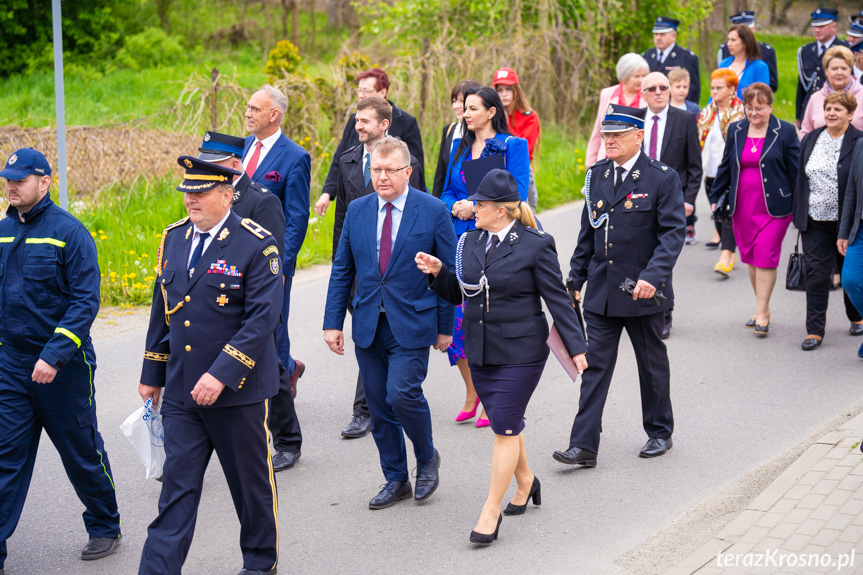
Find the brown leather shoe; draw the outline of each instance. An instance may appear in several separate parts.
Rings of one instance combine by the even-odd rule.
[[[297,385],[298,379],[302,377],[304,373],[305,369],[305,364],[299,360],[295,360],[296,365],[295,369],[291,375],[289,381],[292,393],[292,397],[295,398],[297,394]]]

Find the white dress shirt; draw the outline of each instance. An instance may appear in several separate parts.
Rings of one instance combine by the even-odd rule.
[[[658,52],[657,56],[659,63],[665,63],[666,60],[670,55],[677,43],[673,43],[664,50],[660,51],[657,47],[657,52]]]
[[[403,194],[391,202],[394,206],[391,210],[392,221],[391,242],[391,247],[394,247],[409,189],[409,183]],[[387,202],[378,195],[378,210],[376,240],[376,254],[379,261],[380,255],[381,238],[383,225],[386,215],[386,211],[385,206]]]
[[[648,107],[645,113],[645,136],[643,142],[643,151],[649,155],[650,143],[654,122],[653,116],[658,116],[657,125],[658,135],[657,140],[656,157],[652,159],[661,160],[662,147],[663,143],[664,132],[667,125],[667,120],[669,105],[667,105],[662,111],[656,114]]]
[[[243,171],[245,171],[259,141],[263,144],[258,160],[257,167],[260,167],[263,163],[264,159],[269,151],[270,151],[282,134],[281,128],[272,135],[263,140],[259,140],[256,138],[243,160]]]
[[[192,256],[199,242],[202,233],[208,233],[209,237],[205,239],[204,246],[202,253],[206,253],[206,251],[228,218],[232,210],[228,210],[224,217],[212,228],[206,232],[202,231],[197,225],[193,226],[194,235],[187,259],[187,269],[191,261]]]
[[[614,162],[614,184],[617,185],[617,167],[623,167],[624,169],[623,180],[627,177],[631,171],[639,156],[639,154],[635,154],[632,158],[623,164],[622,166]]]
[[[499,242],[503,242],[506,237],[513,226],[516,220],[512,220],[508,225],[498,232],[490,233],[489,234],[486,244],[486,252],[491,246],[492,238],[495,234],[498,238]]]

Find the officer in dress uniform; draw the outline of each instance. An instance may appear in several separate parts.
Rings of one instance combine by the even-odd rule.
[[[273,464],[276,472],[292,468],[301,455],[302,436],[294,403],[297,381],[304,371],[304,366],[290,374],[280,360],[279,365],[279,393],[271,400],[270,415],[270,430],[273,437]],[[286,219],[279,199],[264,186],[255,182],[245,172],[233,180],[233,200],[232,211],[241,218],[249,218],[260,224],[264,229],[270,230],[279,247],[284,245]],[[198,159],[236,170],[242,171],[242,157],[245,143],[243,138],[207,131],[199,151]]]
[[[768,66],[770,79],[769,83],[771,90],[775,93],[778,89],[778,77],[776,52],[772,46],[763,42],[759,42],[761,54],[761,58]],[[755,22],[756,10],[744,10],[729,17],[733,26],[743,24],[755,31]],[[717,64],[731,55],[725,42],[719,48],[717,55]]]
[[[645,110],[610,104],[601,128],[608,158],[591,166],[585,188],[586,200],[577,245],[572,258],[568,286],[576,300],[582,300],[581,292],[586,281],[588,286],[583,302],[587,329],[589,367],[583,374],[578,411],[573,425],[568,449],[554,452],[554,458],[562,463],[596,466],[602,415],[617,357],[621,331],[626,329],[634,349],[639,374],[644,428],[649,438],[639,455],[643,457],[659,457],[672,447],[673,418],[669,387],[670,373],[666,347],[661,338],[665,311],[674,305],[671,274],[685,239],[685,214],[682,191],[677,173],[661,162],[651,159],[641,151]],[[627,280],[638,282],[627,296],[620,287]]]
[[[859,80],[857,81],[863,81],[863,42],[859,42],[850,48],[854,56],[855,60],[853,71],[854,76]]]
[[[51,169],[44,155],[31,147],[13,152],[0,174],[6,181],[6,191],[10,205],[0,223],[0,574],[7,555],[6,540],[13,534],[21,515],[34,468],[40,438],[44,428],[61,457],[63,467],[84,507],[83,519],[90,538],[80,557],[85,560],[98,559],[114,553],[121,540],[120,520],[110,464],[98,427],[93,383],[96,366],[90,330],[100,305],[100,276],[95,244],[89,232],[78,220],[55,204],[50,197]]]
[[[656,19],[653,29],[654,48],[647,49],[642,55],[648,63],[650,71],[659,71],[667,76],[669,71],[676,68],[684,68],[690,73],[690,90],[686,99],[696,103],[700,103],[700,84],[699,61],[698,57],[694,52],[676,44],[677,31],[680,21],[669,17],[661,16]]]
[[[826,79],[822,63],[822,57],[828,49],[834,46],[848,46],[845,42],[836,37],[838,10],[830,8],[817,8],[811,15],[811,25],[815,41],[806,44],[798,49],[797,55],[798,81],[796,99],[796,116],[798,130],[801,126],[802,120],[809,97],[822,88]]]
[[[278,390],[278,357],[274,335],[280,314],[283,294],[280,249],[271,233],[252,220],[239,217],[230,210],[234,192],[229,184],[240,172],[182,155],[177,162],[186,169],[185,179],[177,189],[185,192],[184,200],[189,216],[168,227],[163,233],[139,392],[143,400],[161,398],[166,457],[158,517],[149,526],[138,575],[179,574],[191,545],[206,467],[214,449],[222,466],[241,525],[240,544],[243,556],[242,574],[275,573],[278,560],[278,501],[269,445],[268,422],[270,399]]]
[[[857,13],[850,16],[850,20],[852,24],[855,23],[863,25],[863,10],[862,10]]]

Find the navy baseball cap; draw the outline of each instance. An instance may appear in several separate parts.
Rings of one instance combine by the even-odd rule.
[[[820,7],[811,13],[811,26],[817,27],[826,25],[832,22],[836,22],[838,18],[838,10],[831,8],[820,8]]]
[[[601,132],[607,133],[614,132],[624,132],[633,129],[644,129],[645,109],[635,108],[619,105],[609,104],[604,119],[602,123]]]
[[[4,170],[0,171],[0,177],[14,181],[23,179],[32,174],[40,176],[50,176],[52,171],[48,162],[43,154],[33,148],[22,148],[13,153],[8,159]]]
[[[677,31],[680,21],[673,18],[663,16],[659,16],[656,20],[651,33],[663,33],[673,31]]]
[[[220,133],[212,131],[207,131],[204,136],[203,141],[199,150],[198,159],[204,160],[210,162],[221,161],[233,156],[239,159],[242,159],[245,143],[243,138]]]
[[[520,200],[517,183],[513,175],[505,170],[499,169],[492,169],[484,176],[475,193],[466,199],[473,201],[516,202]]]
[[[176,189],[183,192],[205,192],[221,184],[232,183],[235,176],[241,176],[241,172],[215,164],[190,156],[180,156],[177,163],[186,170],[183,181]]]

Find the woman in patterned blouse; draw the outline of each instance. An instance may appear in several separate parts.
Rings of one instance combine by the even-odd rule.
[[[821,344],[825,334],[825,324],[834,262],[841,272],[844,258],[836,252],[839,222],[856,142],[863,133],[850,124],[857,106],[856,97],[846,92],[833,92],[826,96],[823,106],[826,125],[807,134],[802,141],[793,215],[793,220],[801,235],[806,274],[805,282],[807,303],[806,326],[807,334],[801,346],[803,350],[813,350]],[[844,294],[845,312],[851,323],[850,335],[863,335],[863,318],[853,305],[847,294]]]

